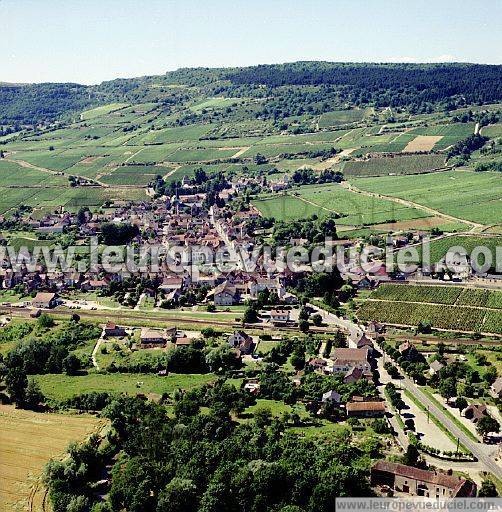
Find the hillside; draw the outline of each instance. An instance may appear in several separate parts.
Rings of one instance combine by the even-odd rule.
[[[245,96],[263,100],[262,108],[256,114],[275,119],[309,112],[318,114],[348,105],[409,108],[417,112],[426,112],[437,107],[448,108],[473,103],[481,104],[497,102],[502,99],[502,66],[466,64],[364,64],[313,62],[297,62],[288,64],[216,69],[205,68],[183,69],[157,76],[115,80],[91,86],[75,84],[34,84],[24,85],[0,83],[0,124],[9,125],[49,122],[91,106],[112,102],[144,102],[149,101],[175,105],[201,94],[209,97],[221,95],[234,97]]]

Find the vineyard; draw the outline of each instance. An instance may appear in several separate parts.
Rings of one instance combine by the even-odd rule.
[[[359,319],[365,321],[374,320],[389,324],[414,326],[423,321],[429,322],[434,328],[464,331],[477,331],[496,334],[502,334],[502,292],[496,291],[444,286],[424,286],[383,284],[371,294],[370,299],[363,303],[358,312]]]
[[[400,156],[380,158],[372,158],[362,161],[350,161],[345,164],[343,171],[345,176],[358,177],[362,177],[379,176],[401,174],[418,174],[431,171],[439,168],[444,167],[444,155],[431,154],[429,155],[422,155]]]
[[[469,256],[476,247],[486,247],[492,255],[492,261],[495,262],[496,252],[496,248],[502,245],[502,238],[496,236],[456,235],[429,241],[430,247],[430,263],[437,263],[443,258],[452,247],[463,247]]]
[[[417,286],[405,285],[383,284],[371,295],[371,299],[379,299],[388,301],[421,302],[443,304],[454,304],[461,293],[463,289],[459,287],[435,286]]]
[[[358,310],[358,319],[365,321],[375,320],[381,322],[390,324],[415,326],[422,322],[429,322],[434,328],[455,330],[462,331],[481,331],[485,314],[484,310],[471,308],[432,304],[416,304],[401,302],[368,301]],[[502,326],[493,325],[497,329],[496,333],[502,334]]]

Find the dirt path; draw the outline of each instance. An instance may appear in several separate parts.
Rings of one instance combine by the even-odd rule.
[[[92,363],[94,367],[98,370],[99,370],[99,366],[97,361],[96,356],[100,347],[100,346],[103,341],[103,337],[101,336],[96,343],[92,352]]]
[[[340,184],[341,186],[350,191],[370,197],[385,199],[404,206],[421,210],[433,216],[438,216],[453,222],[460,222],[471,226],[471,231],[479,229],[484,229],[485,225],[464,219],[463,219],[449,215],[429,207],[407,200],[402,199],[394,196],[389,196],[366,191],[358,188],[345,181]]]
[[[314,165],[312,167],[316,170],[322,171],[327,169],[333,165],[339,162],[342,158],[350,155],[356,148],[351,148],[349,149],[345,149],[343,150],[335,156],[331,158],[329,158]]]
[[[62,173],[66,175],[66,171],[56,171],[38,166],[35,165],[23,160],[12,159],[6,158],[5,160],[10,161],[8,162],[16,163],[22,167],[35,170],[53,175],[58,175]],[[91,180],[99,185],[103,187],[107,187],[109,186],[101,182],[96,178],[91,178],[71,173],[71,175],[84,180]]]
[[[340,212],[336,211],[320,205],[312,201],[308,200],[303,197],[299,196],[291,196],[304,202],[308,204],[324,210],[338,215],[341,216]]]

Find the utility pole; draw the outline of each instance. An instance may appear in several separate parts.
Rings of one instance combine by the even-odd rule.
[[[429,423],[429,417],[430,413],[429,408],[427,405],[427,423]]]

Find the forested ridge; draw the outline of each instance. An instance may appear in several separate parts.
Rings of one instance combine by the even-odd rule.
[[[135,103],[150,101],[171,105],[181,105],[195,95],[208,97],[219,95],[235,97],[242,96],[259,98],[264,102],[263,115],[267,116],[277,105],[292,102],[295,108],[313,113],[325,111],[319,103],[325,101],[331,109],[337,103],[342,107],[348,105],[371,105],[409,108],[414,111],[422,111],[433,106],[448,108],[476,103],[481,104],[500,101],[502,97],[502,66],[458,63],[438,64],[380,64],[360,63],[298,62],[294,63],[236,68],[205,68],[181,69],[162,75],[109,81],[90,86],[75,84],[0,84],[0,125],[33,124],[53,121],[89,107],[116,101]],[[185,86],[179,89],[169,87],[175,84]]]

